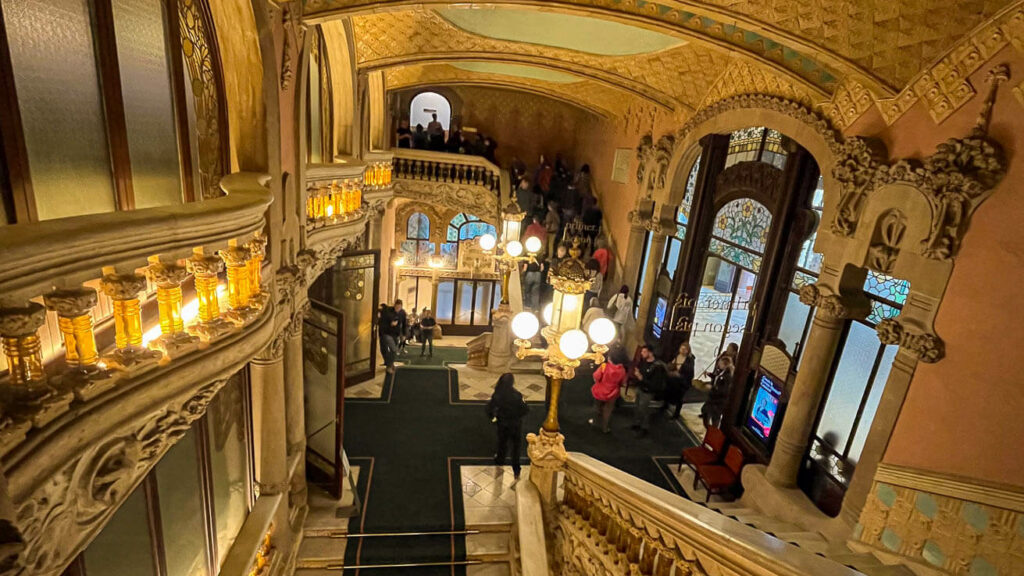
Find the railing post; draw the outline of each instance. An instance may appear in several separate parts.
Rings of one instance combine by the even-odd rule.
[[[221,259],[215,256],[209,256],[205,254],[202,247],[196,247],[193,252],[193,256],[186,260],[188,270],[193,274],[195,286],[199,304],[199,322],[188,327],[187,331],[199,337],[203,341],[208,342],[231,331],[231,325],[221,317],[220,312],[218,293],[218,275],[224,265]]]
[[[143,336],[139,294],[146,288],[146,280],[144,276],[134,273],[117,275],[113,269],[105,269],[101,284],[103,291],[113,301],[113,312],[115,323],[115,339],[116,349],[102,359],[108,367],[129,373],[133,375],[157,365],[163,356],[159,351],[144,348],[142,340]]]
[[[157,296],[161,333],[151,344],[153,348],[161,350],[169,360],[198,348],[199,339],[186,333],[184,329],[182,314],[182,292],[181,285],[188,275],[185,267],[175,264],[166,264],[161,262],[158,257],[151,257],[146,272],[147,276],[157,287]]]
[[[250,255],[247,265],[249,280],[249,288],[250,292],[249,301],[250,306],[259,309],[264,308],[270,295],[262,288],[262,267],[266,254],[267,238],[261,231],[257,231],[249,242],[245,243]]]
[[[43,367],[41,344],[37,331],[45,323],[46,313],[44,307],[36,302],[28,302],[26,306],[0,308],[0,334],[10,373],[10,381],[3,391],[3,401],[0,405],[6,419],[15,413],[20,417],[16,420],[10,420],[12,427],[9,433],[6,428],[0,433],[0,446],[9,446],[26,432],[28,428],[18,420],[29,420],[34,427],[42,427],[67,410],[72,398],[72,393],[57,390],[49,385]]]

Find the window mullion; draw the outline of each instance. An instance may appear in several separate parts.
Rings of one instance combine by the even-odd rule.
[[[116,35],[111,0],[93,0],[97,54],[100,71],[101,87],[115,189],[116,203],[119,210],[133,210],[135,206],[131,164],[124,105],[117,49]]]
[[[165,549],[163,543],[163,534],[157,482],[155,468],[152,468],[143,481],[150,538],[153,553],[152,556],[155,564],[153,573],[159,576],[167,576],[167,567]]]
[[[195,438],[201,490],[201,498],[203,511],[209,567],[209,574],[216,575],[219,571],[219,563],[216,521],[213,494],[212,469],[209,450],[209,441],[208,415],[204,415],[197,423],[194,428],[196,432]]]

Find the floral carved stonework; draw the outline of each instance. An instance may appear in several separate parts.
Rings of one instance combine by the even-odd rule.
[[[937,335],[928,333],[919,333],[908,331],[898,318],[888,318],[883,320],[875,327],[880,341],[887,345],[896,345],[910,352],[922,362],[933,363],[943,358],[944,354],[944,343]]]

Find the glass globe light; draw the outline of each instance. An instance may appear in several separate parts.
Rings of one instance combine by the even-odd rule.
[[[541,241],[537,236],[531,236],[526,239],[525,245],[527,252],[532,254],[536,253],[540,251],[543,245]]]
[[[480,246],[483,250],[488,251],[492,250],[496,244],[496,237],[490,234],[486,234],[479,237],[479,242]]]
[[[559,341],[559,347],[562,353],[568,358],[574,360],[579,358],[586,352],[588,345],[588,340],[586,334],[577,328],[566,332],[562,335]]]
[[[517,257],[521,255],[523,251],[523,245],[518,241],[512,241],[505,245],[505,250],[509,255],[513,257]]]
[[[519,313],[514,316],[511,323],[512,330],[518,339],[528,340],[534,337],[538,331],[539,327],[539,322],[534,314],[525,311]]]
[[[615,326],[613,322],[607,318],[598,318],[590,323],[588,330],[590,338],[595,344],[602,345],[606,345],[612,341],[615,337]]]
[[[548,303],[543,307],[542,312],[542,316],[546,324],[550,325],[552,321],[553,311],[553,303]]]

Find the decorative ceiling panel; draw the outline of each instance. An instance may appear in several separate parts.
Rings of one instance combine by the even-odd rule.
[[[432,10],[407,10],[353,17],[358,59],[361,68],[375,68],[415,62],[430,62],[464,60],[484,60],[521,63],[561,70],[641,96],[670,109],[682,108],[692,110],[700,103],[717,76],[729,61],[727,50],[701,43],[690,43],[646,54],[622,56],[605,56],[540,45],[492,39],[472,34],[454,26]]]
[[[475,85],[507,88],[539,94],[576,105],[598,115],[609,117],[620,117],[625,114],[631,105],[636,105],[642,102],[640,98],[626,94],[620,91],[589,80],[583,80],[573,83],[554,83],[541,80],[478,72],[471,72],[446,64],[414,64],[388,68],[385,72],[385,84],[390,91],[409,87],[439,85]]]

